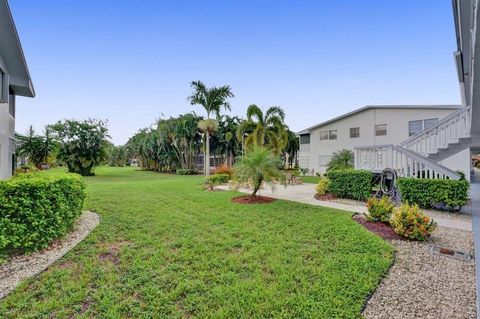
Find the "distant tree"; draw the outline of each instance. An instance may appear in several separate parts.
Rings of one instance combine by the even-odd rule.
[[[269,183],[273,190],[275,183],[283,180],[283,176],[278,168],[281,164],[281,159],[266,148],[254,145],[246,154],[243,158],[234,165],[234,180],[239,183],[252,183],[253,189],[251,195],[255,197],[263,182]]]
[[[90,119],[85,121],[67,120],[59,121],[51,127],[60,144],[58,158],[67,165],[69,172],[77,173],[83,176],[93,175],[93,169],[106,158],[107,138],[109,138],[106,122],[100,120]]]
[[[109,155],[108,161],[108,165],[113,166],[119,167],[123,167],[125,166],[127,162],[126,151],[126,147],[124,146],[116,146],[114,145],[111,149]]]
[[[262,147],[264,146],[271,150],[275,155],[280,155],[287,143],[288,137],[287,131],[288,129],[284,122],[285,118],[285,114],[282,108],[275,106],[269,107],[265,113],[256,105],[252,103],[247,110],[247,119],[241,123],[236,132],[237,139],[242,140],[245,134],[249,134],[245,139],[245,144],[249,149],[254,145]]]
[[[284,152],[284,166],[288,166],[286,167],[291,168],[294,166],[295,162],[299,149],[299,140],[296,134],[288,129],[287,134],[287,141]],[[287,160],[288,157],[288,162]]]
[[[16,151],[18,155],[26,157],[29,163],[40,169],[42,165],[48,163],[49,159],[54,153],[57,146],[57,143],[52,135],[51,129],[48,127],[45,128],[44,136],[36,135],[34,130],[32,126],[30,126],[25,135],[17,134],[17,139],[19,143]]]
[[[335,152],[327,165],[327,171],[339,170],[344,169],[350,169],[354,168],[354,155],[352,151],[347,149],[342,149],[342,150]]]
[[[207,177],[209,175],[210,159],[210,136],[216,127],[219,127],[213,123],[216,122],[209,117],[213,113],[218,119],[220,116],[220,112],[222,108],[230,111],[230,105],[227,99],[234,97],[234,95],[231,90],[230,86],[226,85],[224,86],[207,88],[203,82],[199,81],[194,81],[190,83],[193,90],[192,94],[189,98],[191,105],[201,105],[205,110],[207,114],[207,118],[204,123],[200,123],[201,128],[205,134],[205,173]]]

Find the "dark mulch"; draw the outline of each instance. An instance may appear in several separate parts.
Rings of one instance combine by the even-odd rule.
[[[372,232],[387,240],[404,240],[404,238],[396,234],[390,226],[382,222],[373,222],[367,221],[364,215],[360,214],[355,214],[352,218],[358,223],[362,225],[367,229]]]
[[[315,193],[314,198],[321,201],[329,201],[337,199],[335,198],[337,197],[330,193],[329,193],[322,195],[316,194]]]
[[[232,202],[243,204],[263,204],[270,203],[276,200],[277,199],[269,197],[263,196],[257,196],[246,195],[237,197],[231,199]]]

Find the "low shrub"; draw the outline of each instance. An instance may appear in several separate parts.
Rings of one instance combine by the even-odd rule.
[[[227,174],[214,174],[216,175],[211,175],[206,178],[204,184],[207,190],[213,190],[215,186],[225,183],[228,183],[230,179],[230,176]]]
[[[64,236],[72,227],[76,219],[82,212],[85,195],[85,185],[82,178],[76,174],[60,174],[33,173],[17,175],[9,180],[0,182],[0,250],[17,249],[24,252],[36,251],[47,247],[54,239]]]
[[[433,219],[426,215],[419,209],[418,205],[403,204],[394,211],[390,219],[390,223],[395,233],[403,237],[413,240],[423,241],[427,239],[436,228],[437,226]]]
[[[397,182],[398,187],[401,194],[402,201],[411,204],[416,204],[424,208],[429,208],[436,203],[443,203],[447,208],[459,210],[463,206],[467,204],[468,198],[469,182],[465,180],[433,179],[400,178]]]
[[[380,199],[372,197],[368,199],[367,204],[368,213],[367,213],[366,217],[368,221],[374,221],[389,222],[392,213],[393,213],[395,206],[388,197],[384,196]]]
[[[316,191],[318,195],[325,195],[328,189],[329,183],[329,179],[325,177],[320,177],[320,178],[316,187]]]
[[[176,172],[177,175],[196,175],[197,173],[195,169],[177,169]]]
[[[214,173],[216,175],[223,174],[227,174],[229,177],[230,179],[233,175],[233,169],[227,165],[224,164],[218,167],[217,167]]]
[[[327,176],[329,180],[328,191],[337,197],[354,199],[359,200],[365,200],[371,195],[372,189],[372,173],[366,170],[361,170],[347,169],[345,170],[336,170],[328,172]]]
[[[309,171],[309,169],[307,168],[301,168],[299,169],[302,175],[305,176]]]

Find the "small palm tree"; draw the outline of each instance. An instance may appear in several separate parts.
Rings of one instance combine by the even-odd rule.
[[[339,170],[344,169],[350,169],[354,168],[354,155],[352,151],[347,149],[343,149],[334,153],[333,152],[333,157],[327,165],[327,171]]]
[[[207,88],[203,82],[199,81],[194,81],[190,83],[193,90],[192,94],[189,98],[191,105],[199,105],[203,106],[207,114],[207,121],[210,120],[210,116],[213,112],[219,119],[221,109],[230,110],[230,105],[227,99],[235,96],[231,91],[230,86],[226,85],[224,86]],[[206,147],[205,162],[206,168],[205,175],[209,175],[210,160],[209,145],[211,132],[207,131],[206,134]]]
[[[25,135],[18,135],[17,138],[19,142],[19,146],[17,148],[17,153],[18,155],[26,157],[31,164],[38,168],[42,168],[42,164],[47,163],[48,159],[52,154],[57,146],[57,143],[52,135],[52,130],[47,126],[45,129],[45,135],[43,136],[36,135],[34,130],[32,126],[30,126]]]
[[[270,151],[264,147],[254,146],[244,157],[241,161],[237,162],[234,166],[234,180],[238,183],[247,183],[251,182],[253,185],[253,191],[251,197],[255,197],[263,182],[267,182],[273,190],[276,182],[284,182],[284,177],[278,168],[281,164],[281,159]]]

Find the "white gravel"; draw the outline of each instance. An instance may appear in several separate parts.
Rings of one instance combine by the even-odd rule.
[[[4,264],[0,265],[0,299],[4,298],[7,294],[14,290],[17,285],[23,280],[39,274],[45,270],[56,261],[62,257],[80,242],[99,224],[100,218],[96,213],[85,211],[78,219],[73,230],[64,238],[55,242],[47,249],[27,255],[21,255],[10,258]]]
[[[406,241],[392,241],[396,251],[396,260],[385,279],[381,283],[372,297],[368,302],[363,314],[367,318],[403,318],[476,318],[476,295],[475,264],[474,260],[464,261],[441,255],[431,255],[430,250],[432,245],[448,248],[465,252],[473,255],[473,236],[471,232],[442,227],[439,228],[428,242],[422,243]]]

